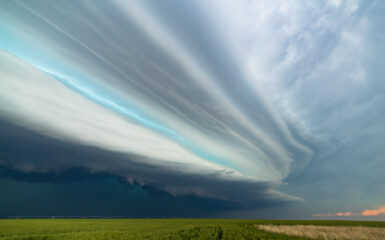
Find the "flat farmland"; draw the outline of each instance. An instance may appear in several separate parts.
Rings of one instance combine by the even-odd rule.
[[[0,221],[0,239],[19,239],[32,240],[51,239],[55,240],[62,239],[164,239],[289,239],[329,239],[327,235],[318,235],[301,234],[307,231],[318,231],[317,225],[323,231],[335,231],[342,228],[341,232],[348,231],[353,231],[357,228],[364,229],[369,229],[369,233],[381,234],[385,228],[385,222],[353,221],[333,221],[279,220],[247,220],[225,219],[4,219]],[[357,239],[373,239],[371,235],[367,236],[360,234]],[[338,239],[348,239],[335,235],[331,235]],[[325,230],[324,226],[328,226],[332,227]]]

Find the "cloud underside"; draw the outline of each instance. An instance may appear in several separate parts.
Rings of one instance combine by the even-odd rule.
[[[100,148],[71,143],[44,136],[24,128],[2,120],[1,122],[0,139],[2,155],[0,162],[3,169],[14,173],[9,175],[16,180],[35,182],[48,182],[56,183],[78,181],[78,176],[70,173],[75,168],[84,168],[89,175],[106,174],[117,177],[129,185],[135,184],[144,187],[150,187],[159,191],[164,191],[174,196],[189,196],[193,195],[207,199],[212,199],[232,202],[236,206],[244,208],[257,208],[261,206],[292,203],[300,199],[274,191],[275,183],[251,181],[239,179],[232,179],[227,177],[225,172],[218,171],[204,174],[200,173],[185,173],[171,169],[190,168],[189,164],[171,164],[167,166],[159,166],[156,159],[152,159],[153,163],[144,157],[132,154],[126,154],[105,150]],[[63,173],[65,177],[60,177]]]

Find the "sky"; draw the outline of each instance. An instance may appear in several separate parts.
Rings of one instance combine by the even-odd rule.
[[[164,1],[115,0],[109,1],[72,0],[66,1],[16,0],[0,2],[0,217],[19,216],[85,216],[273,218],[342,219],[385,220],[385,30],[385,2],[381,0],[275,1],[256,0]]]

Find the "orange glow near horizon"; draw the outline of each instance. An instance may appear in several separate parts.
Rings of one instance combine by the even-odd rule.
[[[312,216],[319,217],[323,217],[342,216],[377,216],[384,215],[385,217],[385,206],[382,206],[376,209],[371,209],[373,210],[367,209],[365,210],[360,213],[345,212],[333,213],[329,213],[313,214]]]
[[[350,216],[353,214],[350,212],[341,212],[337,213],[329,213],[317,214],[313,214],[313,216],[323,217],[330,216]]]
[[[364,216],[374,216],[385,215],[385,207],[379,207],[378,209],[370,210],[365,210],[361,213],[363,217]]]

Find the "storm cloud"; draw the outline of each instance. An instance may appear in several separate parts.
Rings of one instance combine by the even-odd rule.
[[[378,169],[385,167],[383,147],[385,143],[385,88],[384,81],[385,35],[382,29],[384,5],[381,1],[310,1],[306,2],[264,1],[199,1],[179,2],[117,1],[9,1],[0,3],[0,98],[1,136],[0,168],[25,174],[52,174],[79,168],[97,174],[105,174],[135,185],[154,188],[176,197],[191,196],[237,203],[233,210],[297,202],[299,208],[314,199],[314,204],[332,199],[345,191],[344,197],[359,196],[350,208],[372,208],[381,201],[382,194],[372,195],[384,188],[384,179]],[[354,191],[346,181],[354,176],[362,177]],[[333,209],[316,209],[315,213],[341,211],[340,205]],[[365,194],[373,196],[371,202],[362,203]],[[376,186],[370,193],[363,193],[368,186]]]

